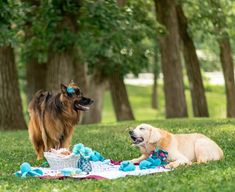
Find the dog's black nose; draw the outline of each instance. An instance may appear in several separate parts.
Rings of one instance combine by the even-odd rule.
[[[130,130],[129,133],[131,135],[133,135],[133,130]]]

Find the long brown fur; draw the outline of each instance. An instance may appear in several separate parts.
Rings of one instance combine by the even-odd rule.
[[[31,102],[30,102],[28,110],[30,115],[29,128],[28,130],[30,139],[34,147],[38,160],[43,158],[43,152],[48,150],[52,148],[69,148],[74,128],[75,125],[79,122],[80,118],[80,110],[74,110],[74,102],[79,100],[83,96],[70,96],[65,92],[63,91],[55,93],[39,90],[34,96]]]

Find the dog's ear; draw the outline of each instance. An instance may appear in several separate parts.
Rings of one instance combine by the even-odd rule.
[[[147,141],[151,144],[154,144],[158,142],[159,141],[161,137],[161,132],[160,134],[159,130],[151,128],[151,129],[149,137],[149,141]]]
[[[67,93],[67,86],[61,83],[61,91],[63,94]]]

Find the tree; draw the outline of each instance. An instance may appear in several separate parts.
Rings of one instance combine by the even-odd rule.
[[[99,70],[95,70],[97,71],[94,71],[90,78],[89,83],[88,90],[88,94],[94,101],[94,102],[90,108],[90,110],[85,113],[83,118],[82,123],[85,124],[97,123],[101,122],[102,118],[103,100],[105,92],[107,85],[107,80],[104,76]]]
[[[148,60],[146,53],[147,48],[144,46],[142,41],[146,36],[147,31],[154,31],[154,27],[152,27],[153,22],[147,21],[148,27],[143,20],[148,20],[147,11],[143,12],[138,3],[134,1],[122,8],[118,6],[116,0],[107,0],[105,1],[86,1],[86,10],[81,21],[85,25],[81,28],[84,30],[80,33],[80,39],[79,41],[87,62],[90,74],[99,71],[103,78],[99,87],[96,83],[97,88],[103,87],[104,81],[109,81],[110,89],[115,112],[117,120],[128,120],[133,119],[133,114],[129,102],[127,93],[123,79],[127,73],[131,72],[137,75],[140,71],[148,65]],[[142,19],[142,21],[137,20],[137,14],[139,19]],[[140,2],[144,5],[144,1]],[[96,98],[101,100],[104,98]]]
[[[88,94],[88,87],[87,70],[87,66],[83,57],[81,51],[79,47],[77,47],[77,55],[75,55],[74,64],[73,62],[74,76],[74,81],[77,82],[82,91],[82,92],[84,95]]]
[[[47,68],[46,61],[41,61],[38,53],[40,53],[41,49],[40,43],[38,39],[35,39],[35,32],[33,28],[33,23],[35,20],[38,13],[38,9],[40,5],[40,1],[36,0],[26,0],[22,2],[24,2],[24,6],[28,8],[24,10],[26,11],[24,29],[25,34],[24,45],[25,45],[22,49],[22,53],[24,60],[25,63],[26,61],[26,84],[27,82],[26,88],[28,104],[32,98],[33,94],[35,94],[38,90],[42,89],[45,90],[46,88],[46,74]]]
[[[180,58],[179,37],[179,33],[176,9],[176,0],[155,0],[155,4],[157,19],[159,23],[163,25],[166,29],[166,34],[160,37],[159,36],[159,41],[161,57],[161,67],[163,72],[164,78],[164,88],[166,108],[166,118],[179,117],[185,117],[188,115],[184,90],[183,78],[181,62]]]
[[[121,76],[119,72],[115,73],[109,77],[109,84],[112,100],[116,118],[118,121],[129,120],[134,120],[134,116],[132,110],[128,97],[128,95],[126,87],[124,83],[123,77]]]
[[[132,110],[128,97],[128,95],[126,87],[124,83],[124,79],[119,70],[117,70],[116,73],[113,74],[109,76],[109,84],[112,100],[113,105],[116,117],[116,118],[118,121],[129,120],[134,120],[134,116]],[[120,8],[123,8],[126,2],[124,1],[126,0],[117,0],[117,3]]]
[[[157,92],[158,86],[157,81],[159,77],[160,71],[160,67],[158,63],[158,50],[159,50],[156,44],[157,43],[154,43],[155,47],[154,45],[154,50],[153,67],[153,79],[152,96],[152,108],[154,109],[158,109],[158,90]]]
[[[219,46],[220,52],[220,58],[224,76],[226,93],[227,109],[227,117],[235,117],[235,92],[234,71],[234,67],[233,63],[232,52],[228,33],[226,30],[227,25],[226,22],[225,15],[223,11],[223,9],[219,1],[211,0],[209,0],[210,5],[212,9],[212,14],[213,14],[211,18],[212,22],[213,23],[215,32]]]
[[[53,35],[49,44],[48,62],[47,77],[47,85],[48,89],[57,89],[60,83],[64,83],[69,82],[69,80],[73,79],[73,66],[77,52],[75,40],[75,38],[78,32],[78,26],[77,21],[80,7],[81,7],[81,0],[75,1],[70,0],[62,1],[58,1],[54,0],[51,4],[49,0],[49,5],[51,5],[51,9],[59,14],[53,16],[59,19],[54,23],[55,27],[54,30],[58,32]],[[52,21],[56,18],[52,18],[48,21]]]
[[[20,27],[16,29],[16,24],[14,23],[19,17],[18,12],[19,14],[19,9],[20,5],[16,2],[12,1],[0,1],[0,29],[1,33],[0,38],[0,90],[1,88],[0,95],[0,130],[6,130],[25,129],[26,125],[23,114],[19,88],[18,81],[18,77],[16,65],[15,60],[14,50],[12,44],[17,42],[17,36],[21,35],[19,31]]]
[[[207,37],[210,35],[216,38],[219,48],[220,58],[223,72],[225,83],[226,96],[227,106],[227,117],[235,117],[235,102],[234,100],[235,94],[234,71],[232,53],[230,42],[229,34],[228,32],[230,28],[233,29],[233,23],[234,13],[232,16],[229,12],[229,8],[231,11],[231,3],[234,2],[229,0],[227,1],[221,1],[209,0],[205,1],[201,0],[198,0],[193,2],[193,5],[191,1],[186,1],[185,3],[187,7],[191,7],[192,16],[191,27],[195,30],[199,29],[203,31],[203,35]],[[227,24],[230,22],[230,25]]]
[[[40,5],[39,5],[33,18],[32,29],[32,34],[28,42],[29,46],[29,53],[31,54],[36,53],[37,58],[38,62],[42,63],[42,61],[47,63],[46,74],[44,79],[46,80],[46,89],[51,90],[58,89],[61,82],[62,83],[66,83],[75,78],[76,72],[74,71],[78,71],[79,67],[83,67],[78,60],[79,59],[78,54],[77,44],[78,30],[78,21],[80,12],[81,4],[81,0],[74,1],[72,0],[59,1],[55,0],[46,0],[44,1],[40,1]],[[81,69],[82,72],[85,69]]]
[[[196,49],[195,47],[192,39],[188,32],[188,28],[187,19],[184,14],[183,10],[180,4],[178,4],[176,9],[177,9],[178,22],[179,26],[179,32],[180,36],[183,46],[183,53],[188,77],[190,85],[190,90],[192,99],[192,103],[194,116],[199,117],[208,117],[209,115],[208,111],[206,98],[201,74],[199,61],[196,53]]]

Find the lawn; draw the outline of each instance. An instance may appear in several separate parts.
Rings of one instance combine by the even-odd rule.
[[[28,136],[27,131],[4,132],[0,132],[1,136],[0,145],[0,191],[44,191],[51,191],[55,192],[62,191],[139,191],[231,191],[235,190],[235,128],[235,120],[219,119],[179,119],[167,120],[161,119],[152,121],[144,121],[159,127],[162,127],[169,131],[176,133],[181,133],[200,132],[206,134],[217,142],[223,148],[225,155],[225,159],[219,162],[214,162],[199,165],[195,164],[190,167],[181,167],[171,172],[139,177],[131,177],[114,180],[105,180],[101,181],[89,180],[85,180],[79,181],[70,179],[62,180],[42,180],[34,178],[21,179],[12,176],[12,173],[17,170],[22,162],[26,161],[34,165],[40,165],[42,161],[37,162],[31,145],[28,140]],[[138,149],[132,147],[126,129],[127,127],[134,126],[140,123],[138,120],[133,122],[111,123],[96,125],[81,125],[76,128],[73,138],[73,144],[80,142],[101,152],[106,157],[118,160],[123,159],[130,159],[139,155]]]
[[[127,87],[130,101],[136,120],[146,120],[163,119],[165,111],[164,106],[164,100],[163,87],[161,84],[158,88],[159,97],[158,99],[159,105],[159,109],[157,110],[151,108],[151,87],[149,86],[144,87],[127,85]],[[208,105],[210,117],[217,118],[226,118],[226,108],[225,97],[224,86],[219,86],[205,84],[205,88]],[[106,123],[115,121],[115,116],[113,111],[110,93],[106,91],[104,103],[104,108],[102,116],[103,116],[102,122]],[[193,117],[191,102],[190,90],[186,86],[186,97],[188,109],[189,117]]]

